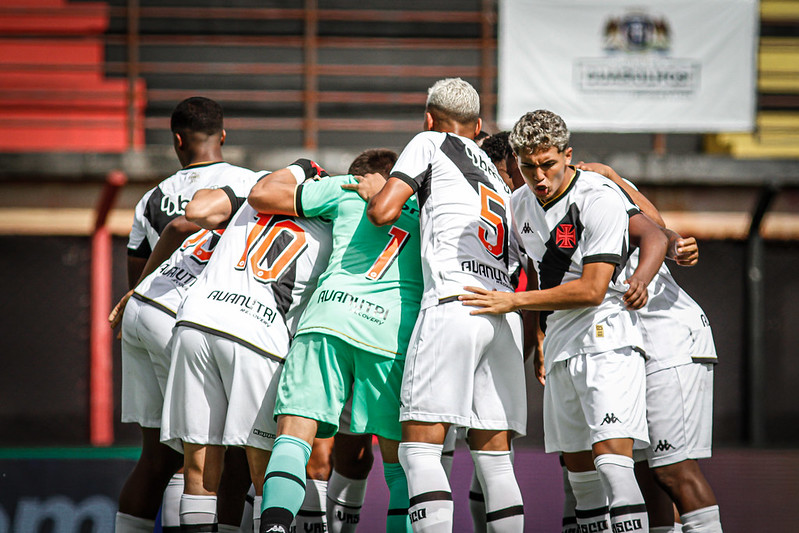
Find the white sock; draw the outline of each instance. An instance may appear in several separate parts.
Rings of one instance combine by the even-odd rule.
[[[721,533],[722,529],[720,521],[720,514],[718,505],[714,505],[688,512],[680,516],[682,523],[682,530],[686,533]]]
[[[515,477],[510,451],[486,451],[472,450],[471,452],[478,478],[483,489],[485,500],[487,530],[493,532],[507,532],[522,531],[524,527],[524,515],[522,495]]]
[[[171,478],[163,494],[161,514],[161,525],[164,533],[178,533],[180,530],[180,516],[179,512],[180,504],[180,500],[184,490],[184,475],[181,473],[176,473]]]
[[[417,533],[451,533],[453,525],[453,502],[449,483],[441,462],[442,445],[417,442],[402,442],[399,446],[399,458],[407,479],[410,499],[409,514],[413,530]]]
[[[255,495],[255,487],[251,484],[246,496],[240,526],[240,531],[243,533],[253,533],[253,503]],[[256,530],[254,533],[258,533]]]
[[[355,531],[360,519],[360,514],[364,499],[367,483],[366,479],[358,480],[349,478],[339,473],[334,469],[328,482],[326,507],[327,515],[327,525],[329,533],[351,533]]]
[[[569,480],[568,470],[564,464],[561,456],[562,479],[563,479],[564,500],[561,533],[577,533],[577,525],[575,513],[576,505],[576,499]]]
[[[448,479],[450,479],[454,458],[454,453],[456,446],[457,434],[455,426],[450,426],[445,436],[442,451],[441,462]]]
[[[325,480],[318,480],[306,478],[306,490],[304,500],[295,518],[296,532],[317,532],[321,533],[327,530],[326,509],[327,489],[329,483]]]
[[[608,501],[597,471],[593,470],[585,472],[567,472],[568,481],[573,493],[575,500],[574,514],[575,518],[575,530],[596,531],[610,531],[610,521],[608,511]]]
[[[469,506],[472,519],[474,533],[486,533],[486,519],[485,515],[486,511],[484,494],[477,475],[476,466],[472,476],[469,494]]]
[[[259,533],[260,529],[261,514],[262,512],[261,508],[262,506],[262,496],[254,496],[253,501],[252,513],[253,519],[253,533]]]
[[[155,525],[155,521],[133,516],[125,513],[117,512],[115,520],[115,532],[120,533],[152,533]]]
[[[192,531],[208,531],[208,526],[212,526],[218,524],[217,515],[217,500],[216,496],[183,494],[180,501],[180,515],[181,529],[184,533]]]
[[[675,521],[673,529],[673,533],[683,533],[683,528],[681,523]]]
[[[630,457],[614,454],[603,454],[595,457],[594,462],[604,489],[608,496],[610,520],[612,530],[628,531],[632,532],[639,531],[646,533],[649,529],[648,517],[643,496],[637,483],[634,473],[634,460]]]

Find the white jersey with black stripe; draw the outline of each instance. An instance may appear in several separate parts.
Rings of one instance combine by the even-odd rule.
[[[513,291],[509,275],[509,262],[519,256],[512,248],[518,245],[511,234],[510,190],[500,177],[489,157],[470,139],[450,133],[428,131],[416,135],[404,149],[391,172],[391,177],[402,179],[414,189],[420,206],[421,248],[424,288],[421,308],[426,308],[464,293],[464,286],[477,286],[490,290]]]
[[[546,335],[543,347],[546,369],[550,369],[552,364],[579,354],[613,350],[625,346],[642,347],[642,339],[630,312],[626,310],[622,298],[627,289],[622,272],[629,250],[629,216],[640,211],[614,183],[596,173],[577,170],[566,190],[558,197],[542,205],[528,187],[517,188],[512,197],[514,229],[525,251],[534,264],[541,289],[547,289],[581,278],[584,264],[595,262],[611,263],[617,266],[602,303],[596,307],[541,312],[541,323]]]
[[[299,317],[316,285],[320,274],[326,269],[332,245],[330,226],[318,219],[305,219],[259,213],[245,202],[231,219],[206,267],[178,309],[176,326],[187,326],[230,339],[272,359],[281,360],[285,357]]]
[[[642,334],[647,357],[647,373],[692,362],[718,362],[709,321],[703,310],[676,281],[665,262],[648,286],[648,300],[646,305],[635,312]],[[637,267],[640,252],[636,249],[630,257],[625,268],[625,277],[629,277]]]
[[[154,271],[144,278],[135,288],[133,297],[160,309],[174,318],[180,304],[207,264],[224,230],[201,230],[186,239],[176,251]],[[251,189],[264,174],[263,172],[240,173],[238,178],[220,186],[228,187],[229,191],[236,200],[236,206],[243,205]]]
[[[264,172],[257,172],[225,162],[208,163],[192,165],[180,170],[145,193],[136,206],[134,212],[134,219],[128,241],[128,255],[145,258],[149,257],[162,231],[171,220],[185,213],[185,207],[198,189],[228,186],[236,188],[254,183]]]

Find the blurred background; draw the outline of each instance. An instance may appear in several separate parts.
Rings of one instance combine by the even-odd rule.
[[[399,151],[421,127],[427,88],[439,78],[460,76],[481,93],[484,127],[490,134],[508,128],[523,112],[544,106],[563,115],[573,131],[574,160],[605,162],[642,188],[674,230],[699,238],[701,259],[696,267],[671,271],[710,317],[720,361],[715,371],[714,458],[701,464],[718,495],[726,531],[794,530],[791,509],[799,496],[799,405],[793,388],[799,380],[799,280],[794,269],[799,262],[799,0],[729,1],[744,8],[734,14],[708,0],[711,16],[695,15],[697,28],[684,30],[686,10],[704,2],[578,2],[470,0],[284,0],[165,0],[0,0],[0,271],[2,362],[0,385],[0,531],[110,531],[119,488],[138,455],[138,428],[119,423],[119,345],[103,320],[126,287],[126,243],[135,203],[147,190],[180,168],[171,146],[169,115],[180,99],[199,94],[219,101],[225,110],[226,160],[254,169],[279,169],[299,157],[311,157],[333,173],[343,173],[359,151],[382,146]],[[528,531],[554,531],[560,522],[560,472],[555,458],[542,454],[541,389],[529,373],[529,436],[518,442],[519,475],[530,509]],[[610,87],[587,83],[600,69],[656,62],[691,80],[688,86]],[[608,11],[579,28],[576,13],[593,3]],[[590,123],[593,116],[623,117],[632,108],[639,109],[627,120]],[[728,40],[703,48],[710,34],[726,30]],[[558,43],[564,39],[581,46],[573,59]],[[695,107],[669,108],[676,100]],[[531,6],[531,15],[513,16]],[[468,458],[455,461],[468,470]]]

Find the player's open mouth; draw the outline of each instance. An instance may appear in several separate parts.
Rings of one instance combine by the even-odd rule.
[[[548,187],[545,185],[537,185],[534,190],[535,194],[538,196],[545,196],[548,192]]]

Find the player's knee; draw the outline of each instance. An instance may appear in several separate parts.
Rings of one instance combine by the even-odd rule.
[[[653,469],[654,478],[660,486],[670,493],[679,492],[681,488],[689,484],[697,483],[698,475],[698,470],[694,461],[690,460],[687,460]]]

